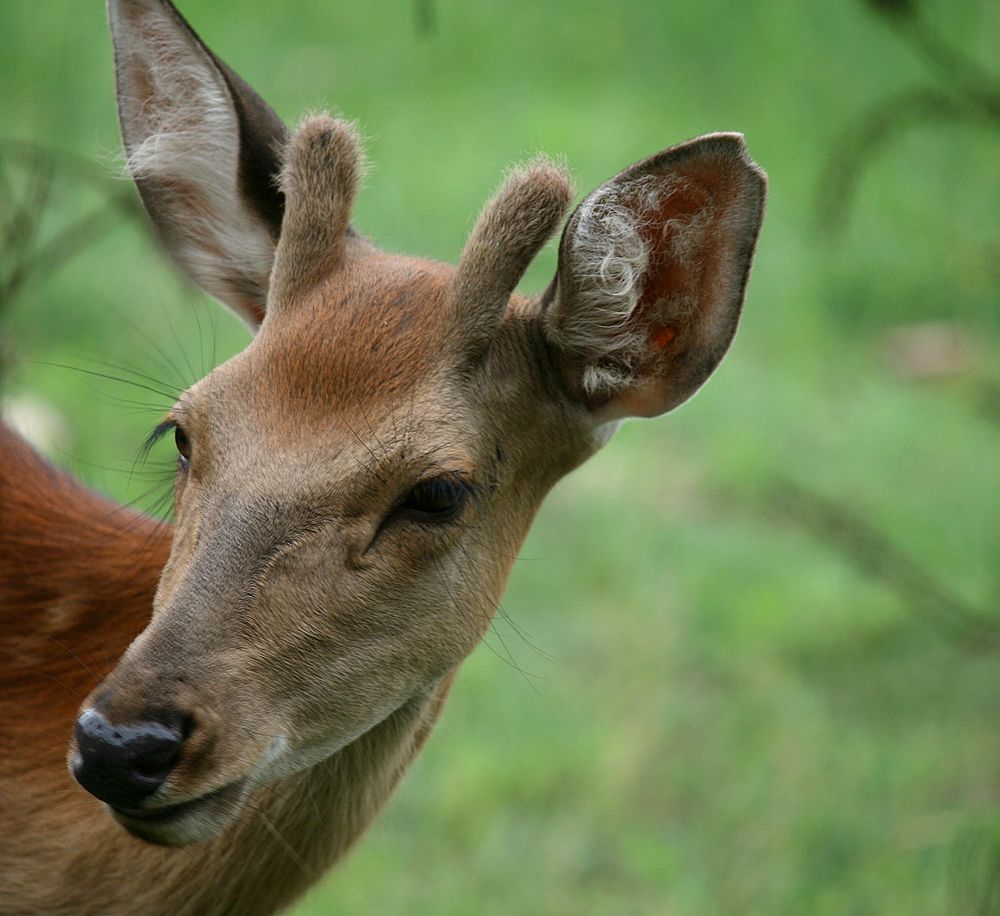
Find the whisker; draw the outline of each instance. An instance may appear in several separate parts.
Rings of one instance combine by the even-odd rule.
[[[28,360],[28,364],[45,366],[79,372],[83,374],[132,386],[170,399],[171,403],[175,400],[173,394],[130,379],[69,364],[48,361],[34,360]]]
[[[44,634],[48,639],[63,649],[77,661],[87,673],[96,679],[97,675],[89,665],[80,656],[76,651],[50,634]]]
[[[128,373],[140,379],[162,387],[179,395],[184,389],[174,384],[149,375],[129,366],[112,363],[106,360],[96,358],[81,354],[76,354],[73,358],[94,363],[100,366]]]

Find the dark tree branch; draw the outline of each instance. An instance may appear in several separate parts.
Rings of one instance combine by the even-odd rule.
[[[824,173],[821,178],[818,199],[819,219],[826,230],[839,230],[845,224],[850,203],[862,174],[882,148],[911,128],[925,124],[974,119],[983,115],[960,100],[935,89],[918,89],[906,91],[876,104],[845,130],[835,142]]]
[[[1000,80],[973,58],[948,43],[923,19],[915,0],[865,0],[948,84],[943,88],[918,88],[907,90],[875,104],[857,118],[836,140],[819,184],[818,207],[820,226],[829,231],[842,229],[861,175],[882,148],[911,128],[925,124],[978,121],[1000,128]]]

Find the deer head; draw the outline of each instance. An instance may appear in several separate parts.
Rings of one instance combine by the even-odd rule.
[[[177,439],[176,530],[148,626],[82,707],[70,756],[74,774],[129,830],[151,841],[178,845],[212,837],[237,818],[253,788],[315,765],[391,717],[417,717],[487,629],[514,558],[540,502],[553,483],[600,448],[623,417],[663,414],[691,396],[718,365],[735,332],[762,213],[766,182],[736,134],[712,134],[666,150],[625,170],[583,199],[563,228],[556,277],[540,297],[514,292],[529,262],[559,226],[571,200],[570,180],[558,167],[540,160],[512,173],[482,212],[456,267],[383,252],[350,228],[350,211],[363,168],[356,129],[326,116],[311,117],[289,134],[269,106],[204,45],[167,0],[110,0],[121,124],[130,169],[157,233],[186,274],[237,313],[256,334],[249,347],[185,391],[156,432]]]

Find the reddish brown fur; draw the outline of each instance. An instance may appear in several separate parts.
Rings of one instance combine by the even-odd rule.
[[[428,260],[382,254],[373,250],[346,262],[343,268],[312,291],[306,300],[281,314],[281,323],[264,324],[254,344],[260,371],[267,374],[263,384],[276,400],[295,406],[295,410],[285,412],[284,418],[297,427],[328,419],[331,398],[343,410],[360,403],[396,406],[440,359],[440,350],[427,347],[427,340],[447,340],[450,318],[446,310],[447,283],[455,268]],[[302,343],[294,350],[289,350],[285,342],[292,335]],[[331,346],[331,342],[356,340],[359,346]]]
[[[56,720],[61,730],[54,755],[61,761],[65,754],[65,723],[71,720],[81,697],[103,677],[147,621],[160,570],[169,552],[171,529],[114,504],[85,489],[75,479],[43,462],[18,436],[0,424],[0,610],[0,679],[6,709],[9,702],[24,713],[17,727],[48,730]],[[0,752],[0,775],[19,765],[4,731]],[[108,615],[107,608],[121,608],[120,614]]]

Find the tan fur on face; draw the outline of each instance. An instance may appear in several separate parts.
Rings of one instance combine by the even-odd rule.
[[[384,405],[398,406],[412,392],[415,382],[426,375],[443,356],[439,348],[428,346],[428,337],[445,343],[453,332],[447,307],[448,288],[455,268],[440,263],[371,252],[351,259],[273,320],[266,321],[252,351],[253,371],[264,373],[269,402],[295,403],[295,409],[283,411],[282,423],[314,429],[317,422],[330,421],[332,413],[360,404],[381,413]],[[348,348],[338,342],[347,339],[358,340],[362,346]],[[287,343],[294,336],[295,347]]]

